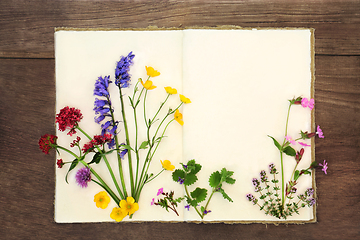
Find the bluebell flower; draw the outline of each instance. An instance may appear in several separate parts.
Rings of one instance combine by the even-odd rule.
[[[128,149],[126,149],[122,150],[119,154],[121,159],[124,159],[124,157],[128,151]],[[119,145],[126,145],[123,143],[121,144]]]
[[[130,65],[134,64],[133,63],[133,61],[132,61],[135,56],[131,51],[126,57],[122,56],[121,57],[120,61],[118,62],[115,70],[115,84],[120,87],[122,88],[126,88],[130,86],[130,75],[128,72],[130,69]]]
[[[96,123],[101,124],[101,128],[102,128],[101,135],[105,135],[107,133],[111,133],[115,138],[117,127],[118,121],[114,122],[112,118],[111,119],[111,114],[113,111],[111,104],[110,98],[110,94],[108,90],[109,84],[111,83],[109,75],[104,77],[100,77],[96,80],[94,91],[94,95],[101,97],[106,97],[103,99],[95,98],[94,106],[94,110],[96,115],[94,119]],[[113,138],[108,144],[108,148],[114,148],[115,144],[115,140]],[[103,123],[100,123],[104,121],[104,120],[107,122]],[[110,120],[107,119],[110,117]]]

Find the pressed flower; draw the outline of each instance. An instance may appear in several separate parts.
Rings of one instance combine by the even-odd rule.
[[[130,86],[130,74],[128,73],[130,69],[130,67],[133,63],[133,59],[135,56],[131,51],[126,57],[122,56],[119,62],[117,62],[117,65],[115,71],[115,84],[120,87],[122,88],[126,88]]]
[[[174,88],[168,87],[164,87],[167,93],[172,95],[173,94],[177,94],[177,90]]]
[[[159,72],[152,67],[149,67],[145,66],[147,73],[147,75],[151,77],[155,77],[160,75],[160,72]]]
[[[324,138],[323,132],[322,131],[319,125],[317,126],[317,130],[316,135],[317,133],[319,138]]]
[[[62,168],[64,164],[62,159],[58,159],[57,162],[57,164],[58,168]]]
[[[327,171],[328,167],[325,159],[324,161],[321,165],[321,163],[319,163],[319,166],[322,166],[322,170],[326,175],[327,173]]]
[[[291,137],[287,135],[286,137],[285,135],[285,139],[289,142],[294,145],[296,145],[296,141],[291,138]]]
[[[157,87],[155,86],[154,86],[152,81],[148,80],[147,80],[144,84],[142,80],[141,83],[145,89],[150,90],[154,89]]]
[[[85,167],[84,167],[80,169],[79,169],[75,176],[76,181],[80,187],[81,186],[83,188],[88,186],[88,182],[91,181],[91,173],[89,168]]]
[[[127,214],[125,210],[124,209],[115,207],[114,209],[113,207],[112,213],[111,211],[110,217],[116,221],[117,222],[121,222],[123,219]]]
[[[132,197],[127,197],[127,199],[125,200],[121,200],[119,204],[121,209],[123,209],[126,214],[124,215],[131,215],[135,213],[139,208],[139,207],[138,203],[136,203],[134,198]]]
[[[185,96],[180,94],[180,96],[179,94],[181,102],[185,103],[186,104],[191,103],[190,99],[185,97]]]
[[[172,163],[168,160],[163,160],[165,161],[160,160],[162,165],[165,170],[173,171],[175,168],[175,166],[171,164]]]
[[[56,136],[49,134],[44,134],[39,140],[38,145],[39,143],[39,148],[46,154],[48,154],[50,150],[56,146],[56,142],[57,136]]]
[[[71,108],[70,108],[67,106],[60,110],[59,114],[56,115],[56,118],[55,123],[58,123],[60,132],[61,131],[65,131],[66,129],[70,129],[68,135],[73,136],[71,135],[76,133],[75,128],[83,117],[79,109]]]
[[[174,114],[174,119],[181,125],[185,124],[184,123],[182,119],[183,117],[182,113],[180,113],[178,109],[177,109]]]
[[[301,103],[301,104],[304,108],[308,107],[312,110],[314,107],[314,99],[307,100],[309,99],[306,98],[302,98]]]
[[[163,188],[160,188],[158,191],[157,196],[160,196],[158,195],[163,194]]]
[[[106,192],[104,191],[102,191],[98,193],[94,196],[94,202],[95,202],[97,207],[103,209],[107,208],[107,207],[110,202],[110,198]]]
[[[312,146],[303,142],[297,142],[302,146],[307,147]]]

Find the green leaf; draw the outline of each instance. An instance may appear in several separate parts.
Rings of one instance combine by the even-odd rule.
[[[283,152],[287,155],[292,156],[296,156],[296,152],[292,147],[288,146],[287,147],[283,149]]]
[[[185,177],[185,173],[184,171],[180,169],[176,169],[172,174],[173,181],[178,182],[179,178],[184,179]]]
[[[221,177],[222,179],[221,173],[220,175],[219,171],[215,171],[217,172],[213,172],[210,176],[209,179],[209,183],[210,187],[214,188],[218,187],[218,186],[221,182]]]
[[[197,173],[201,170],[202,166],[201,165],[196,163],[194,159],[189,161],[188,160],[187,167],[188,173],[189,171],[193,174],[196,174]]]
[[[296,170],[294,174],[294,181],[298,181],[296,180],[300,177],[300,173],[299,170]]]
[[[200,208],[201,213],[204,213],[205,209],[202,205]]]
[[[149,142],[147,141],[143,141],[140,146],[139,149],[146,149],[148,145]]]
[[[97,152],[93,157],[92,161],[89,163],[88,162],[89,165],[93,163],[94,163],[98,164],[100,162],[102,154],[99,152]]]
[[[128,96],[131,106],[134,108],[134,105],[132,100],[130,96]]]
[[[306,174],[311,175],[311,171],[307,170],[303,170],[303,173]]]
[[[66,183],[68,183],[67,179],[69,172],[75,168],[79,162],[76,158],[75,161],[74,159],[70,166],[68,171],[65,177]]]
[[[225,192],[221,187],[219,190],[219,191],[222,195],[224,199],[228,200],[229,202],[233,202],[233,201]]]
[[[281,150],[281,146],[277,141],[276,139],[269,135],[267,136],[271,138],[272,138],[273,141],[276,147],[280,150]]]
[[[234,184],[236,180],[230,177],[232,176],[234,172],[232,171],[227,171],[226,168],[223,168],[221,171],[221,182],[225,182],[229,184]]]
[[[195,174],[189,173],[190,174],[186,174],[184,182],[184,185],[188,186],[194,184],[198,179]]]
[[[124,147],[122,148],[130,150],[134,151],[131,147],[131,146],[123,144],[119,147]]]
[[[206,198],[207,194],[207,190],[202,188],[197,187],[194,191],[190,193],[191,197],[197,201],[198,203],[204,201]]]
[[[197,207],[198,203],[197,201],[192,199],[187,196],[185,196],[186,198],[187,203],[191,206],[193,207]]]

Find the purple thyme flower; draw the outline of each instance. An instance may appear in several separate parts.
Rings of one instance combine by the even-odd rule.
[[[118,62],[115,70],[115,84],[121,88],[126,88],[130,86],[130,74],[128,73],[130,69],[130,65],[134,64],[133,63],[133,61],[132,61],[135,56],[131,51],[126,57],[122,56],[121,57],[120,61]]]
[[[328,167],[325,159],[323,163],[324,164],[318,163],[320,164],[318,165],[323,167],[322,170],[326,175],[327,173],[327,171]]]
[[[297,192],[297,188],[293,187],[292,187],[290,192],[292,193],[296,193]]]
[[[79,169],[75,176],[77,184],[83,188],[88,186],[88,182],[91,181],[91,173],[89,168],[85,167]]]
[[[260,173],[261,178],[260,176],[261,183],[262,182],[266,182],[268,178],[267,179],[266,173],[263,169]]]
[[[250,201],[255,205],[257,203],[257,199],[251,194],[247,194],[246,196],[248,200],[249,201]]]
[[[189,212],[190,206],[190,205],[186,205],[185,207]]]
[[[308,188],[305,192],[306,196],[310,196],[309,197],[313,195],[314,191],[314,189],[312,188]]]
[[[270,175],[271,174],[275,174],[277,170],[275,167],[275,166],[272,162],[269,166]]]
[[[305,201],[305,197],[306,198],[304,194],[299,194],[298,197],[300,199],[304,201]]]
[[[176,182],[180,182],[178,183],[182,184],[184,183],[184,180],[180,177],[178,177],[178,181]]]
[[[316,202],[317,201],[313,198],[311,198],[307,199],[307,201],[309,206],[313,206]]]

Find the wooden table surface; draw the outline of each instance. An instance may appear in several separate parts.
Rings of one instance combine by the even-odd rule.
[[[12,0],[1,0],[0,5],[0,181],[0,239],[7,239],[171,239],[360,239],[359,201],[360,197],[360,160],[359,155],[360,117],[360,1],[300,1],[241,1],[106,1],[102,2],[81,0],[65,1],[38,0],[34,1]],[[316,180],[318,201],[317,212],[318,223],[300,225],[226,224],[160,223],[130,223],[56,224],[53,219],[54,209],[54,166],[55,152],[45,156],[38,148],[38,138],[45,133],[55,133],[54,121],[55,111],[54,27],[65,27],[143,28],[151,25],[162,27],[214,27],[220,25],[235,25],[245,27],[303,27],[315,29],[315,55],[316,78],[315,82],[316,124],[321,125],[326,138],[316,142],[316,160],[326,159],[329,164],[328,175],[317,173]]]

